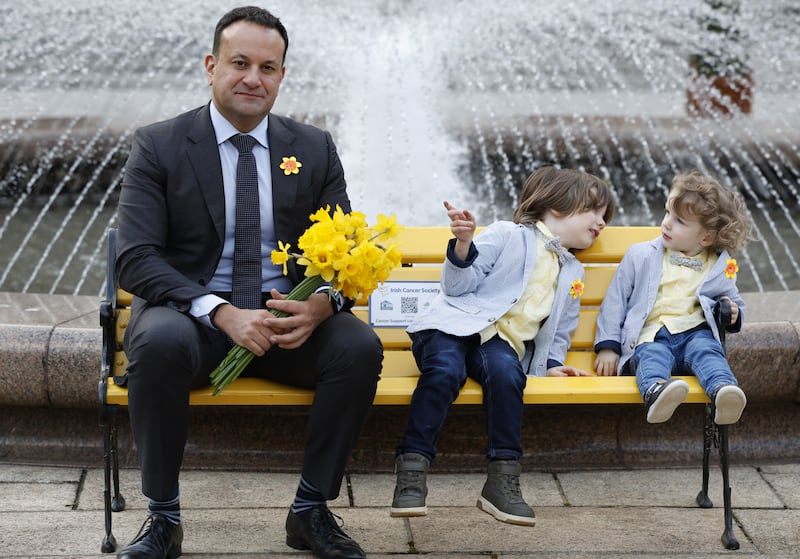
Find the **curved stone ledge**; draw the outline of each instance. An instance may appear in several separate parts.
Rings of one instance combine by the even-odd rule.
[[[48,327],[27,325],[5,325],[0,325],[0,385],[0,405],[11,405],[34,406],[48,405],[48,392],[44,364],[45,351],[47,347],[50,330]]]
[[[97,406],[97,387],[100,371],[102,336],[98,316],[99,297],[0,293],[0,406],[14,406],[68,408],[93,408]],[[751,403],[782,402],[800,402],[800,323],[784,321],[746,323],[740,333],[728,337],[729,358],[734,372]]]
[[[0,293],[0,406],[96,407],[98,403],[97,386],[100,374],[100,362],[102,333],[99,324],[99,297],[8,293]]]
[[[731,367],[750,403],[778,401],[800,402],[800,323],[793,323],[785,322],[762,322],[745,324],[739,333],[727,337],[728,356]]]
[[[102,336],[98,317],[99,297],[0,293],[0,461],[27,463],[99,464],[102,457],[102,442],[97,414]],[[748,322],[739,334],[728,336],[728,353],[735,373],[748,397],[749,404],[731,436],[731,460],[739,462],[800,459],[800,320],[797,293],[756,294],[757,303],[748,302]],[[659,426],[645,423],[642,408],[636,406],[526,406],[523,437],[526,460],[534,467],[560,468],[673,466],[697,463],[702,453],[701,433],[702,411],[696,406],[681,406],[671,421]],[[271,408],[192,409],[192,435],[186,450],[186,466],[205,468],[231,467],[277,471],[299,468],[303,451],[301,438],[295,437],[307,422],[307,408],[279,406]],[[482,410],[475,406],[457,406],[451,413],[440,440],[439,468],[443,471],[484,471]],[[405,406],[387,406],[373,409],[351,460],[351,471],[389,471],[393,463],[394,448],[408,414]],[[137,458],[125,411],[120,414],[120,459],[123,465],[137,467]],[[780,320],[769,320],[780,313]]]

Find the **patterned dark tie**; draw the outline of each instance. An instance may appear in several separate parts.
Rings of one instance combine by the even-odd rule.
[[[249,135],[238,134],[230,138],[231,143],[239,150],[236,179],[235,236],[232,281],[232,304],[238,308],[256,309],[261,307],[261,239],[260,216],[256,163],[252,150],[257,140]]]

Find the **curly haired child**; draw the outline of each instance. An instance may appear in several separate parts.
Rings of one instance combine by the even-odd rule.
[[[595,369],[599,375],[634,374],[644,402],[647,422],[660,423],[667,421],[688,395],[688,383],[671,375],[695,375],[715,406],[715,422],[720,425],[731,424],[739,420],[747,401],[732,372],[722,346],[714,314],[720,300],[727,299],[731,306],[731,323],[725,326],[727,333],[740,331],[743,318],[744,304],[736,285],[737,264],[731,255],[741,249],[749,239],[751,222],[741,196],[712,179],[695,171],[675,176],[667,200],[659,238],[632,246],[625,255],[608,289],[598,317],[595,340],[596,361]]]

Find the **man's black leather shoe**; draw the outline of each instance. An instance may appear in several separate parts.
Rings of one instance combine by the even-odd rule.
[[[286,521],[286,542],[289,547],[301,550],[308,550],[321,559],[366,559],[366,554],[356,542],[341,530],[327,506],[322,504],[313,507],[308,512],[298,515],[290,511]]]
[[[171,523],[165,516],[156,513],[148,517],[137,535],[126,548],[117,555],[117,559],[175,559],[181,555],[183,535],[182,526]]]

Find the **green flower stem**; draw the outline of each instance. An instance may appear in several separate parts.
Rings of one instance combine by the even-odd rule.
[[[240,346],[236,345],[231,349],[223,360],[210,374],[211,383],[214,388],[213,396],[217,395],[240,375],[255,356],[252,352]],[[299,284],[293,288],[285,298],[287,300],[304,301],[320,287],[326,283],[320,275],[307,277]],[[270,311],[277,317],[285,317],[290,315],[286,312],[275,310]]]

